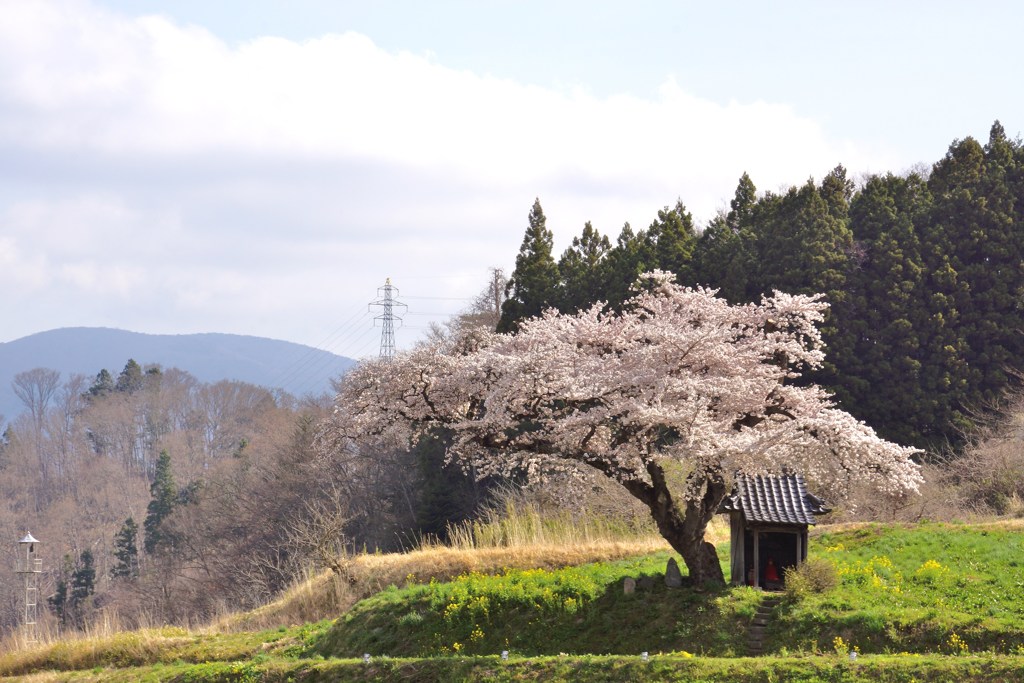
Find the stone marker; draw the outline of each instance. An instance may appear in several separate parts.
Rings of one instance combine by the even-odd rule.
[[[636,587],[636,581],[630,577],[626,577],[623,582],[623,586],[624,594],[629,595],[635,593]]]
[[[637,583],[639,589],[646,591],[653,590],[655,583],[654,578],[650,576],[644,576],[640,577]]]
[[[678,564],[674,558],[670,558],[668,561],[665,576],[665,585],[670,588],[678,588],[682,586],[682,576]]]

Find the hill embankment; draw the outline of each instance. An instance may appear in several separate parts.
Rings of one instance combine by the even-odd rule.
[[[359,601],[335,619],[258,631],[227,632],[223,624],[271,619],[267,613],[236,618],[204,631],[161,629],[58,642],[0,657],[0,675],[31,675],[33,680],[463,680],[950,681],[1019,681],[1024,674],[1024,584],[1020,579],[1024,534],[1020,521],[985,524],[867,525],[819,530],[812,539],[811,560],[832,570],[834,584],[816,588],[800,584],[774,595],[741,586],[706,590],[666,587],[662,576],[669,553],[661,550],[566,567],[516,568],[515,557],[528,558],[517,548],[448,577],[431,579],[422,555],[416,571]],[[748,657],[749,633],[759,608],[770,599],[769,632],[762,657]],[[388,577],[411,566],[379,555],[376,562],[393,564]],[[632,594],[622,590],[625,577],[644,580]],[[330,588],[327,582],[306,587],[307,594]],[[284,618],[290,608],[280,603],[273,613]],[[719,544],[723,561],[728,555],[727,544]]]

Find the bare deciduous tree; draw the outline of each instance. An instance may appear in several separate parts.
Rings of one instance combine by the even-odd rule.
[[[60,386],[60,373],[56,370],[44,368],[35,368],[31,370],[21,372],[15,375],[11,385],[15,394],[22,402],[28,411],[37,430],[37,435],[42,432],[44,417],[51,401]]]

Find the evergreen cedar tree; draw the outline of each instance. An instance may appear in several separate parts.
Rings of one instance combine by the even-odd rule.
[[[151,495],[151,500],[147,507],[147,513],[144,523],[144,548],[147,553],[152,554],[158,550],[171,544],[172,537],[163,527],[163,522],[172,512],[179,499],[179,494],[171,468],[171,459],[168,451],[162,451],[159,456],[155,468],[154,479],[150,487]]]
[[[72,574],[71,579],[71,588],[70,599],[73,605],[78,605],[95,592],[95,581],[96,575],[93,555],[91,551],[85,549],[80,555],[78,566]]]
[[[128,517],[115,536],[113,552],[116,563],[111,569],[112,578],[134,579],[138,577],[139,571],[137,536],[137,525],[132,517]]]
[[[498,326],[499,331],[514,331],[521,320],[539,315],[556,301],[559,281],[558,266],[553,257],[553,234],[546,226],[546,220],[539,199],[535,201],[528,218],[528,227],[516,261],[515,271],[506,285],[506,296]]]
[[[564,251],[557,265],[557,271],[559,275],[558,308],[564,312],[577,312],[588,307],[599,298],[602,291],[601,273],[598,266],[612,247],[608,237],[600,235],[588,221],[580,237],[574,237],[570,247]]]
[[[834,495],[856,480],[895,495],[916,490],[921,479],[910,449],[879,439],[871,429],[833,405],[821,387],[801,381],[801,371],[822,367],[823,355],[819,330],[827,306],[816,296],[774,293],[757,304],[730,304],[709,290],[679,286],[670,273],[658,271],[645,275],[621,312],[605,311],[600,303],[573,316],[549,310],[540,317],[522,320],[514,334],[476,333],[427,345],[389,360],[363,363],[345,377],[333,416],[320,435],[320,447],[333,450],[357,447],[369,439],[408,447],[423,435],[442,429],[450,436],[448,455],[484,476],[515,476],[537,481],[552,473],[571,474],[577,467],[590,467],[615,481],[647,506],[661,533],[684,560],[695,583],[725,581],[714,548],[704,540],[705,529],[730,489],[733,472],[760,473],[797,467],[813,481],[832,485]]]
[[[96,577],[95,562],[92,552],[87,549],[80,553],[78,561],[74,567],[71,563],[71,557],[66,555],[52,595],[46,601],[62,626],[71,623],[80,628],[84,626],[84,619],[88,598],[95,593],[95,581]]]

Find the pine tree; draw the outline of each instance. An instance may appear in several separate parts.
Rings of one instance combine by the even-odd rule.
[[[604,261],[604,280],[606,284],[603,296],[612,308],[617,308],[631,296],[631,289],[636,282],[638,275],[654,267],[646,259],[650,258],[645,247],[645,234],[643,230],[638,234],[634,233],[629,223],[625,223],[616,241],[616,245],[609,251]]]
[[[119,376],[115,385],[115,390],[124,393],[133,393],[143,387],[144,383],[144,377],[142,367],[133,359],[129,359]]]
[[[726,217],[728,225],[736,232],[749,226],[753,216],[753,212],[757,202],[756,187],[748,174],[744,172],[738,182],[734,197],[730,202],[730,210]]]
[[[97,375],[87,394],[89,398],[100,398],[109,394],[115,390],[115,384],[111,373],[105,369],[101,369]]]
[[[66,579],[62,577],[56,581],[54,594],[48,597],[48,604],[62,626],[66,625],[68,616],[67,609],[68,591],[68,587]]]
[[[775,289],[791,293],[825,293],[830,303],[834,304],[844,297],[846,272],[852,239],[846,220],[832,215],[829,204],[811,180],[800,188],[792,188],[782,197],[767,196],[756,208],[754,217],[759,245],[761,293],[766,294]]]
[[[171,469],[171,458],[167,451],[162,451],[156,463],[154,479],[150,487],[151,495],[151,500],[147,508],[147,513],[144,523],[144,548],[147,553],[152,554],[164,547],[173,544],[173,537],[162,527],[165,520],[172,512],[178,500],[178,493]]]
[[[93,555],[90,550],[85,550],[80,554],[78,565],[71,577],[70,602],[77,607],[83,604],[88,597],[94,594],[96,574]]]
[[[509,279],[506,289],[506,298],[502,306],[502,314],[497,331],[504,332],[516,331],[519,321],[527,318],[539,316],[544,310],[557,304],[558,288],[558,268],[553,256],[553,234],[546,226],[546,219],[538,198],[529,213],[528,226],[516,262],[515,270]]]
[[[716,216],[699,236],[694,253],[694,270],[696,282],[719,290],[719,294],[732,303],[751,301],[750,293],[752,280],[756,280],[757,262],[753,251],[756,247],[755,235],[752,229],[754,212],[757,205],[756,188],[748,174],[744,173],[740,178],[728,214]]]
[[[72,561],[70,555],[64,555],[55,586],[55,593],[47,598],[47,602],[51,610],[57,618],[61,626],[66,626],[70,617],[69,602],[69,595],[68,590],[70,577],[73,571]]]
[[[116,578],[134,579],[139,576],[139,567],[137,537],[137,526],[132,517],[128,517],[114,537],[114,555],[116,563],[111,570],[111,577]]]
[[[587,221],[581,235],[574,238],[572,244],[563,254],[558,263],[558,270],[561,280],[560,284],[559,309],[563,312],[574,312],[585,309],[602,298],[604,283],[603,262],[612,245],[606,235],[601,235]]]
[[[841,306],[848,296],[847,279],[854,250],[848,219],[831,214],[835,209],[811,180],[799,188],[791,188],[784,196],[766,195],[754,208],[752,221],[757,267],[749,283],[747,301],[753,301],[776,290],[794,294],[822,293],[833,308],[826,312],[825,321],[821,327],[826,346],[830,348],[838,331],[835,309]],[[820,369],[800,380],[832,387],[836,381],[837,369],[834,355],[829,355]]]
[[[939,447],[952,438],[952,395],[957,383],[958,365],[947,357],[946,347],[951,340],[946,322],[955,318],[942,296],[932,297],[928,290],[927,273],[920,237],[931,213],[931,195],[922,177],[912,174],[905,177],[883,176],[871,177],[850,204],[851,226],[859,255],[858,267],[850,270],[847,301],[833,309],[838,329],[828,348],[839,371],[834,389],[842,405],[888,438],[922,447]]]
[[[854,192],[854,184],[847,178],[846,170],[842,165],[838,165],[822,181],[819,191],[827,206],[830,215],[844,221],[849,217],[849,204]]]
[[[934,199],[933,217],[927,237],[929,265],[936,290],[952,300],[956,312],[957,350],[966,369],[966,386],[961,397],[961,408],[966,412],[993,405],[1001,398],[1007,387],[1015,383],[1012,368],[1019,368],[1024,357],[1024,335],[1020,333],[1024,279],[1024,233],[1021,212],[1024,201],[1021,191],[1022,152],[1020,143],[1008,141],[998,120],[992,127],[988,143],[984,147],[970,137],[953,143],[944,159],[935,164],[929,183]]]
[[[488,489],[489,482],[477,480],[472,471],[466,471],[456,463],[446,462],[446,451],[451,442],[451,436],[443,430],[436,430],[420,438],[411,454],[415,459],[418,475],[415,517],[418,530],[421,535],[444,539],[452,527],[472,517],[477,512]]]
[[[697,239],[691,214],[687,211],[680,199],[673,208],[665,207],[658,212],[658,218],[649,227],[645,234],[645,246],[649,254],[646,260],[653,267],[676,274],[678,282],[685,285],[693,284],[694,278],[692,258]]]
[[[747,278],[748,274],[745,261],[745,245],[739,232],[730,226],[726,216],[720,215],[714,218],[700,235],[694,253],[694,277],[696,284],[717,289],[720,295],[732,303],[746,302]]]
[[[80,553],[78,561],[70,575],[70,580],[66,581],[63,577],[58,581],[57,592],[51,599],[51,604],[63,624],[72,623],[79,628],[83,628],[89,605],[88,599],[95,593],[95,581],[96,575],[93,555],[90,550],[85,550]],[[70,564],[70,557],[66,560]]]

